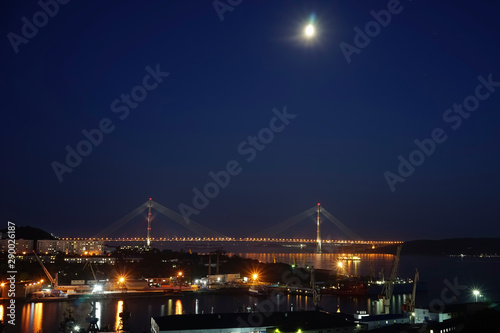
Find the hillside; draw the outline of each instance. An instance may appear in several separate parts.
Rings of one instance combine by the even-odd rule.
[[[36,244],[36,240],[53,239],[57,239],[54,235],[45,231],[41,229],[28,226],[16,226],[16,232],[15,230],[16,238],[17,239],[35,240]],[[5,236],[7,233],[7,228],[0,230],[0,232],[4,234]]]
[[[455,239],[431,240],[418,240],[408,241],[404,243],[401,253],[403,254],[422,255],[457,255],[461,254],[468,255],[495,254],[500,254],[500,238],[459,238]],[[396,245],[381,247],[375,249],[369,252],[376,253],[396,253]]]

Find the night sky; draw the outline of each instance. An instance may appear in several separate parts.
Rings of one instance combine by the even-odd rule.
[[[284,220],[320,203],[364,239],[434,239],[460,237],[499,237],[500,157],[500,35],[499,4],[493,1],[355,1],[234,1],[135,1],[75,1],[46,7],[51,15],[42,14],[38,3],[8,0],[0,3],[1,59],[0,89],[2,97],[1,221],[38,227],[60,236],[92,236],[150,198],[179,213],[179,204],[193,208],[194,187],[202,191],[213,179],[208,173],[231,169],[230,182],[209,199],[209,203],[190,218],[227,236],[246,236]],[[305,219],[294,230],[296,236],[315,238],[313,219]],[[308,23],[313,23],[317,34],[308,40],[302,32]],[[141,237],[145,234],[145,214],[134,222]],[[87,156],[67,158],[67,149],[78,150]],[[336,239],[345,237],[337,228],[324,234]],[[85,130],[97,145],[86,142]]]

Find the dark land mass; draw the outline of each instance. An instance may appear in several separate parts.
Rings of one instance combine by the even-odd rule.
[[[500,255],[500,238],[458,238],[456,239],[430,240],[417,240],[404,242],[401,252],[401,254],[414,255],[461,255],[461,254],[469,256],[492,255]],[[389,245],[369,250],[370,253],[395,253],[396,251],[397,245]]]
[[[166,278],[175,276],[182,271],[184,281],[189,281],[206,276],[208,272],[209,256],[181,251],[162,250],[154,249],[147,251],[124,249],[118,249],[107,255],[116,258],[116,265],[104,264],[94,264],[94,270],[97,280],[126,276],[130,279],[153,278]],[[260,282],[273,282],[303,284],[308,284],[310,280],[310,270],[306,268],[293,267],[287,264],[279,263],[263,263],[253,259],[243,258],[235,255],[229,256],[222,251],[217,251],[219,258],[219,274],[239,273],[243,276],[251,277],[254,273],[258,273]],[[60,284],[70,284],[72,280],[84,279],[89,280],[93,279],[92,269],[83,263],[69,263],[64,259],[78,256],[59,253],[54,256],[54,262],[44,264],[54,277],[58,271]],[[26,260],[17,262],[17,268],[20,273],[19,278],[26,281],[45,279],[45,275],[40,265],[38,265],[33,255],[28,255]],[[316,281],[326,281],[332,278],[331,272],[324,270],[315,270]],[[213,253],[211,261],[212,265],[211,274],[217,274],[217,253]],[[7,270],[6,254],[0,254],[0,268],[3,272]],[[129,258],[141,258],[130,263]]]
[[[15,231],[15,239],[35,240],[35,245],[37,240],[53,240],[58,239],[54,235],[45,231],[41,229],[29,226],[16,226]],[[0,230],[1,233],[6,235],[9,229],[5,228]]]

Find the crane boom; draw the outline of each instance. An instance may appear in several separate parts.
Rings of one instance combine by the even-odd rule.
[[[92,262],[88,261],[87,261],[84,266],[84,270],[87,265],[90,267],[94,280],[97,282],[97,278],[94,270]]]
[[[45,273],[47,277],[53,286],[56,286],[56,282],[52,276],[50,274],[43,263],[39,257],[34,250],[33,252],[35,256],[35,257],[41,266]]]
[[[394,283],[396,279],[399,263],[400,256],[402,245],[399,245],[397,249],[396,254],[394,261],[389,278],[385,283],[382,292],[381,298],[383,298],[384,308],[384,313],[388,313],[391,298],[392,298],[394,287]]]
[[[419,280],[419,273],[417,269],[415,269],[416,273],[415,272],[414,283],[412,295],[412,312],[415,306],[415,302],[416,292],[417,284]]]
[[[417,269],[415,269],[415,276],[413,282],[413,287],[412,296],[408,297],[405,303],[402,307],[402,310],[406,312],[413,312],[415,308],[415,302],[416,294],[417,284],[419,280],[419,273]]]

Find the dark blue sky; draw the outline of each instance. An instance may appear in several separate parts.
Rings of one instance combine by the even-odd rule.
[[[369,12],[384,10],[392,1],[243,1],[219,17],[211,1],[132,1],[68,2],[45,22],[37,2],[2,1],[0,27],[3,33],[0,87],[2,98],[1,220],[39,227],[61,236],[91,236],[150,198],[178,212],[180,203],[193,206],[193,187],[201,190],[211,179],[208,172],[224,170],[230,160],[238,161],[241,172],[192,219],[225,235],[246,236],[301,212],[320,201],[334,215],[365,239],[402,239],[500,236],[499,216],[500,108],[500,87],[491,86],[478,88],[483,100],[467,99],[476,110],[465,117],[446,111],[476,93],[479,75],[500,82],[500,33],[499,6],[496,2],[448,1],[402,1],[386,27],[372,33],[370,43],[353,54],[348,64],[339,45],[343,42],[355,46],[355,26],[365,31],[365,25],[374,19]],[[406,159],[417,147],[413,141],[428,139],[435,128],[441,128],[447,138],[402,182],[396,182],[392,192],[384,175],[387,170],[397,176],[400,154]],[[101,143],[60,181],[53,169],[54,161],[66,165],[66,145],[75,148],[85,137],[81,131],[95,129],[106,117],[114,131],[103,135]],[[257,135],[285,105],[288,113],[296,116],[249,162],[250,153],[240,154],[237,148],[252,135]],[[143,101],[128,108],[121,94],[141,94],[147,66],[170,74],[145,80],[150,89]],[[314,16],[317,33],[313,41],[306,41],[301,30]],[[21,42],[24,16],[31,25],[34,14],[40,26],[36,35],[25,26],[28,37]],[[307,219],[297,229],[303,237],[314,238],[314,223]],[[330,231],[332,238],[344,237],[339,231]],[[250,148],[248,141],[241,149]]]

